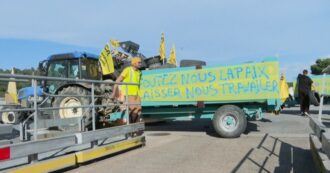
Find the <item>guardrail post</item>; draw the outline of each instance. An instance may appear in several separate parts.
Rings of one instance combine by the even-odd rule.
[[[323,109],[324,95],[325,84],[326,78],[326,73],[324,73],[322,79],[321,95],[320,102],[319,111],[318,118],[319,122],[322,122],[322,113]]]
[[[126,88],[125,86],[126,92],[125,90],[126,93],[125,98],[126,102],[125,100],[126,106],[126,111],[125,115],[127,118],[127,124],[130,124],[129,110],[129,106],[128,93],[128,86],[129,85],[125,84]]]
[[[94,87],[94,83],[92,83],[92,90],[91,95],[92,99],[91,97],[92,103],[92,126],[94,132],[96,128],[95,125],[95,101],[94,92],[95,88]]]
[[[19,138],[20,136],[20,141],[24,141],[24,134],[25,134],[24,130],[24,126],[22,122],[21,121],[19,125],[20,129],[20,132],[19,130],[20,135]]]
[[[36,79],[32,79],[33,86],[34,90],[34,112],[35,110],[34,117],[34,131],[33,129],[34,140],[37,140],[38,136],[37,138],[37,119],[38,115],[37,117],[38,113],[37,98],[38,97],[37,94],[37,81]]]
[[[30,163],[34,163],[38,161],[38,154],[30,154],[32,155],[28,155],[28,162]]]

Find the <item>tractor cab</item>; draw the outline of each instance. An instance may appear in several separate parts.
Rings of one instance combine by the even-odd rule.
[[[97,80],[101,79],[101,75],[99,72],[98,59],[97,55],[90,54],[82,52],[73,52],[75,53],[56,54],[51,56],[46,60],[39,63],[39,71],[42,76],[51,77],[61,78],[82,79]],[[42,82],[42,87],[50,93],[54,93],[61,87],[66,85],[73,84],[72,82],[68,82],[59,80],[58,81],[52,80],[46,80]]]

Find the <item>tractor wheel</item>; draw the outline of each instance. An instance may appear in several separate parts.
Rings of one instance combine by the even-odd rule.
[[[91,97],[87,97],[90,95],[90,91],[87,90],[81,87],[73,86],[68,87],[64,88],[58,93],[58,97],[55,97],[53,104],[52,102],[53,107],[60,107],[65,108],[67,109],[58,109],[53,112],[54,114],[54,118],[59,119],[71,118],[78,117],[84,117],[84,123],[86,128],[90,128],[92,125],[92,113],[91,108],[66,108],[67,107],[82,106],[86,106],[90,105],[91,101]],[[63,95],[68,95],[67,97]]]
[[[205,66],[206,64],[206,62],[205,61],[197,60],[181,60],[180,63],[180,67],[185,67],[200,66]]]
[[[161,69],[172,68],[176,68],[176,65],[171,64],[167,63],[162,65],[160,63],[159,66],[157,66],[153,68],[150,69]]]
[[[215,113],[213,119],[213,126],[216,132],[222,137],[229,138],[233,138],[238,137],[245,131],[247,124],[247,120],[245,114],[242,109],[234,105],[224,105],[219,108]]]
[[[150,68],[150,65],[161,63],[160,64],[162,63],[160,59],[160,56],[153,56],[155,57],[151,57],[144,60],[147,66]]]

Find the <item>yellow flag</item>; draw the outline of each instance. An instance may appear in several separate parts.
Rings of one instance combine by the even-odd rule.
[[[112,48],[113,46],[113,48],[117,48],[121,45],[120,44],[118,40],[110,40]]]
[[[284,102],[289,96],[289,88],[284,75],[282,72],[280,82],[280,97],[282,102]]]
[[[166,56],[165,44],[164,33],[162,33],[160,45],[160,51],[159,49],[160,53],[160,58],[162,61],[165,60]]]
[[[102,74],[105,75],[106,75],[110,74],[114,72],[114,67],[113,60],[110,50],[109,44],[107,44],[101,52],[99,60],[102,70]]]
[[[172,47],[168,61],[169,65],[170,64],[176,65],[176,52],[175,45],[172,46]]]
[[[16,83],[15,81],[12,81],[8,82],[7,92],[5,94],[5,100],[6,104],[18,104],[17,91]],[[14,69],[13,67],[11,74],[14,74]]]

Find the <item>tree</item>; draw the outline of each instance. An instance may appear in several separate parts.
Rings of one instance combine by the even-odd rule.
[[[322,70],[325,69],[329,64],[330,66],[330,58],[326,58],[322,59],[317,59],[315,64],[311,65],[311,73],[317,75],[321,74]]]

